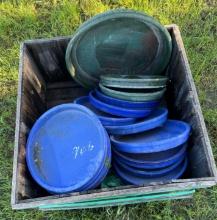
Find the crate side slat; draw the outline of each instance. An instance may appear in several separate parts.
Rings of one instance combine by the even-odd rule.
[[[47,90],[54,89],[69,88],[79,87],[78,86],[78,85],[75,81],[71,80],[69,81],[62,81],[51,83],[47,83]]]
[[[120,186],[119,189],[111,189],[108,191],[96,190],[96,192],[85,194],[74,193],[66,195],[61,195],[49,196],[45,198],[32,199],[24,200],[24,202],[21,202],[14,205],[13,206],[14,209],[28,209],[44,205],[75,202],[88,200],[93,199],[98,199],[106,197],[117,196],[122,196],[140,194],[146,194],[166,192],[196,189],[199,188],[206,188],[215,185],[215,179],[213,178],[206,178],[204,181],[202,178],[198,181],[193,180],[191,181],[187,181],[181,180],[177,180],[173,183],[165,184],[160,183],[162,184],[157,183],[150,186],[138,187],[132,186],[132,188],[123,189],[122,190]]]
[[[37,118],[46,110],[45,105],[45,98],[44,94],[46,89],[45,84],[36,66],[33,61],[29,56],[28,49],[25,44],[22,44],[21,49],[20,55],[19,72],[18,89],[17,106],[16,127],[15,131],[15,135],[14,158],[15,156],[13,167],[12,193],[11,202],[13,204],[20,200],[20,198],[32,198],[37,196],[41,191],[39,186],[35,184],[30,175],[28,170],[26,166],[25,155],[25,147],[27,139],[27,135],[30,129]]]
[[[63,39],[48,41],[40,41],[40,43],[35,42],[37,43],[28,44],[28,47],[33,58],[37,64],[47,83],[52,82],[56,82],[60,80],[62,80],[66,81],[71,79],[71,77],[66,68],[65,59],[65,53],[68,42],[70,39],[65,38],[67,39]]]
[[[18,202],[17,195],[18,195],[17,190],[18,190],[17,183],[17,173],[18,175],[17,168],[18,156],[19,140],[20,122],[21,104],[22,86],[23,65],[24,53],[24,44],[21,44],[20,49],[19,69],[18,83],[17,94],[17,98],[16,117],[15,138],[14,148],[13,167],[12,187],[11,198],[11,203],[12,205],[17,203]]]
[[[178,26],[174,25],[174,32],[176,41],[181,51],[181,58],[184,65],[183,66],[185,69],[186,74],[189,86],[191,91],[192,91],[193,101],[194,105],[195,105],[194,109],[196,109],[195,114],[196,114],[199,121],[198,125],[201,125],[201,128],[203,136],[203,142],[201,146],[203,146],[205,154],[205,159],[206,157],[207,161],[211,175],[217,178],[217,172],[215,163],[212,151],[211,145],[209,139],[208,134],[204,120],[198,96],[194,82],[192,74],[190,68],[186,53],[183,42],[181,36],[180,30],[179,30]],[[192,160],[196,160],[198,158],[192,156],[191,158]],[[199,168],[202,170],[203,166]]]
[[[45,43],[47,43],[59,41],[67,41],[69,42],[72,36],[68,35],[70,36],[61,36],[50,38],[35,39],[25,40],[24,43],[26,46],[38,44]]]
[[[26,64],[22,67],[24,68],[23,73],[24,73],[24,77],[28,79],[29,83],[31,83],[31,85],[34,85],[34,88],[37,92],[43,101],[45,101],[45,96],[44,96],[46,88],[46,84],[43,78],[43,77],[39,71],[37,66],[33,59],[33,58],[30,53],[29,50],[26,50],[26,56],[24,56],[24,59],[26,60],[22,61]],[[34,73],[33,71],[34,69]]]
[[[77,87],[66,88],[56,89],[51,89],[47,90],[46,96],[47,98],[47,107],[48,109],[56,105],[58,105],[64,103],[73,103],[74,99],[78,98],[79,97],[88,95],[88,91],[87,91],[79,86],[75,86]]]

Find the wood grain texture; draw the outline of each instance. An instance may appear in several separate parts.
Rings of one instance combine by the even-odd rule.
[[[155,193],[167,192],[196,189],[199,188],[206,188],[214,185],[215,183],[214,178],[207,178],[204,180],[199,178],[197,182],[193,179],[185,181],[186,180],[177,180],[168,184],[158,183],[153,183],[148,186],[144,187],[139,187],[133,186],[125,188],[126,187],[120,187],[101,190],[93,190],[86,193],[75,193],[51,196],[44,197],[40,197],[36,199],[26,199],[19,203],[12,205],[13,208],[18,209],[28,209],[44,205],[53,204],[65,203],[76,202],[80,201],[80,202],[88,200],[93,198],[96,199],[101,199],[112,196],[122,197],[123,196],[143,195]]]
[[[66,68],[65,59],[65,53],[67,45],[70,39],[71,38],[68,37],[64,38],[58,38],[50,40],[44,40],[29,41],[27,42],[27,46],[38,67],[39,68],[41,73],[43,73],[43,77],[46,82],[56,82],[60,80],[62,81],[66,81],[71,79],[71,77],[68,72]]]
[[[28,133],[36,119],[47,109],[51,107],[62,103],[71,102],[77,97],[82,95],[86,95],[87,91],[82,88],[73,81],[66,69],[64,57],[67,44],[71,37],[63,37],[51,39],[46,39],[26,41],[21,47],[20,58],[17,106],[14,157],[12,188],[11,204],[14,209],[26,209],[48,204],[55,204],[79,201],[84,201],[89,199],[102,198],[113,196],[120,196],[140,194],[146,194],[162,192],[169,192],[179,190],[187,190],[195,188],[205,188],[215,185],[217,173],[207,132],[203,118],[196,90],[191,73],[179,30],[176,25],[167,26],[173,41],[173,51],[171,60],[165,72],[169,76],[170,80],[166,97],[167,104],[170,110],[170,117],[180,119],[190,123],[193,129],[191,137],[189,141],[189,161],[188,171],[183,179],[175,180],[170,183],[153,183],[147,186],[136,187],[134,186],[125,186],[107,189],[97,189],[86,192],[57,195],[49,195],[33,181],[27,169],[25,159],[25,146]]]
[[[171,112],[176,112],[177,116],[181,119],[189,123],[192,127],[192,134],[190,138],[190,143],[193,145],[189,147],[191,150],[189,154],[190,158],[190,166],[192,178],[193,177],[217,176],[215,163],[207,131],[201,109],[196,89],[191,72],[187,57],[181,37],[181,35],[178,26],[174,25],[174,30],[172,36],[175,40],[173,40],[173,49],[174,49],[170,65],[170,69],[168,72],[171,82],[173,86],[172,92],[168,91],[173,95],[171,106]],[[199,161],[204,165],[199,166],[198,161]],[[199,137],[199,141],[197,141]]]
[[[62,87],[47,89],[46,95],[47,101],[47,108],[50,108],[56,105],[64,103],[73,103],[73,100],[81,96],[83,96],[88,95],[88,91],[82,88],[78,85],[70,87],[67,84],[66,87]]]
[[[21,44],[20,55],[19,75],[18,86],[17,105],[16,122],[15,139],[14,158],[13,172],[12,187],[12,193],[11,202],[16,203],[20,200],[24,199],[37,197],[39,193],[43,191],[33,180],[30,175],[26,165],[25,156],[25,149],[27,138],[28,133],[36,119],[46,110],[45,101],[45,84],[41,75],[37,67],[32,58],[29,54],[28,50],[25,44]]]

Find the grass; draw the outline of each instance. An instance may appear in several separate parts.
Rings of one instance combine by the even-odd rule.
[[[208,129],[215,157],[217,160],[217,101],[216,97],[217,93],[217,58],[216,54],[217,48],[217,8],[216,1],[188,0],[104,0],[100,1],[92,0],[63,0],[35,1],[29,0],[0,1],[0,116],[0,219],[217,219],[217,187],[213,187],[205,190],[200,190],[195,194],[193,199],[176,201],[154,202],[137,205],[120,206],[120,207],[75,211],[57,211],[44,213],[36,210],[18,211],[11,211],[10,202],[13,148],[15,117],[16,96],[19,50],[19,45],[23,40],[28,39],[50,37],[72,34],[79,25],[83,21],[96,14],[114,8],[118,8],[122,7],[135,9],[146,12],[159,20],[164,24],[175,23],[179,25],[181,29],[184,42],[199,95],[205,119]]]

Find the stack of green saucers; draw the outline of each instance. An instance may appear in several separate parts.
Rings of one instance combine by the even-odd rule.
[[[99,85],[101,91],[106,95],[115,98],[123,100],[136,102],[155,101],[160,100],[166,90],[166,84],[168,79],[166,76],[156,75],[125,75],[111,74],[109,75],[102,75],[101,78]]]
[[[133,100],[147,100],[152,98],[160,98],[165,90],[164,89],[166,78],[161,76],[165,75],[165,70],[170,60],[172,49],[172,41],[169,33],[166,28],[152,17],[143,13],[131,10],[120,9],[118,10],[112,10],[95,16],[82,24],[74,34],[67,47],[65,58],[67,69],[76,82],[88,89],[93,89],[99,86],[100,76],[104,76],[101,81],[100,87],[104,93],[112,95],[114,97],[126,98],[129,86],[131,86],[131,93],[133,88],[148,89],[155,89],[147,96],[143,96],[143,92],[133,92],[137,94],[129,94]],[[114,90],[118,84],[121,91]],[[112,74],[112,80],[106,76]],[[121,75],[119,74],[126,74],[132,77]],[[147,82],[144,88],[143,81]],[[113,75],[118,75],[119,80]],[[111,92],[111,86],[113,89]]]

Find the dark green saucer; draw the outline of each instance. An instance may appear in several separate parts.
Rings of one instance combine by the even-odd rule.
[[[131,92],[133,91],[129,89],[128,91],[121,91],[109,88],[104,86],[100,83],[99,82],[99,86],[102,92],[107,95],[111,97],[123,100],[132,101],[138,102],[151,101],[159,100],[163,95],[166,90],[166,88],[164,88],[160,90],[152,92]]]
[[[99,81],[100,75],[116,73],[138,75],[157,75],[162,74],[169,61],[172,49],[171,38],[168,32],[164,27],[151,17],[142,13],[129,10],[114,10],[98,15],[86,22],[80,27],[72,38],[68,45],[65,58],[68,70],[74,79],[83,86],[90,89],[96,87]]]
[[[113,74],[109,74],[107,75],[101,75],[100,83],[104,85],[104,86],[116,88],[122,88],[145,89],[155,89],[162,88],[166,87],[166,84],[168,79],[166,76],[154,75],[123,75]]]

